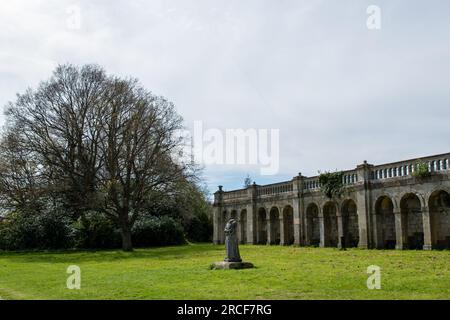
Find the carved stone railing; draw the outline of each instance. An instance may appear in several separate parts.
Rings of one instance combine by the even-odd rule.
[[[346,170],[348,171],[343,171],[343,184],[346,185],[353,185],[355,184],[359,181],[358,178],[357,170]]]
[[[404,177],[411,176],[416,169],[418,161],[421,161],[427,164],[430,172],[448,172],[450,169],[449,164],[450,154],[443,154],[440,155],[414,159],[392,163],[374,166],[372,169],[371,178],[373,180],[381,180]]]
[[[223,194],[223,199],[224,201],[231,200],[240,200],[248,198],[248,194],[247,189],[238,189],[240,190],[236,190],[225,192]]]
[[[260,186],[257,187],[257,195],[258,197],[263,196],[274,195],[279,194],[288,193],[293,191],[293,185],[292,181],[285,181],[287,182],[282,182],[268,185]]]
[[[312,191],[320,189],[319,176],[314,176],[312,177],[304,178],[303,183],[303,189],[306,190]]]
[[[421,161],[427,164],[430,172],[434,173],[439,172],[450,174],[450,153],[408,160],[373,166],[370,166],[369,179],[375,182],[396,178],[400,179],[406,177],[411,176],[416,169],[417,163]],[[245,201],[250,200],[253,195],[259,198],[269,198],[273,196],[282,195],[293,193],[294,189],[294,184],[298,176],[294,180],[266,185],[253,185],[248,188],[255,188],[256,194],[252,193],[250,189],[242,189],[224,192],[221,193],[223,202],[228,202]],[[301,177],[303,184],[303,192],[314,192],[320,190],[319,176]],[[363,178],[358,176],[358,168],[356,169],[343,171],[343,182],[344,186],[351,186],[360,183]]]
[[[316,176],[312,177],[304,178],[303,187],[304,190],[313,191],[319,190],[321,186],[319,182],[319,176]],[[357,171],[355,170],[346,170],[348,171],[343,171],[343,176],[342,181],[345,186],[352,185],[358,182],[358,178]]]

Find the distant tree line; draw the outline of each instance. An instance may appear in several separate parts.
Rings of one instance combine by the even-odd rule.
[[[189,161],[185,161],[182,153],[183,141],[178,132],[183,128],[181,119],[171,102],[144,89],[137,80],[112,76],[96,65],[75,66],[60,65],[49,80],[41,83],[36,90],[29,89],[23,94],[18,94],[16,101],[8,104],[6,114],[7,119],[0,143],[0,204],[3,218],[0,224],[0,249],[89,247],[114,247],[119,245],[128,252],[134,245],[159,245],[181,243],[187,239],[195,241],[208,241],[211,233],[210,210],[204,190],[200,187],[199,169]]]

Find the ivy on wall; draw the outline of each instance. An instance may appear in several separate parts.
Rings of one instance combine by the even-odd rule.
[[[340,198],[344,191],[343,178],[343,172],[339,171],[340,172],[330,172],[320,173],[319,178],[319,182],[321,191],[324,195],[330,199],[333,198]]]

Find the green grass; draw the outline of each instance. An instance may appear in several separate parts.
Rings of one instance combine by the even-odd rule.
[[[131,253],[116,251],[99,251],[0,253],[0,297],[4,299],[450,299],[450,251],[426,251],[368,250],[350,249],[345,251],[329,248],[307,248],[245,245],[240,247],[244,260],[254,263],[257,268],[240,270],[209,270],[210,263],[223,259],[224,247],[207,244],[145,249],[138,249]],[[381,266],[382,289],[378,290],[367,290],[366,281],[369,276],[366,272],[369,265]],[[68,265],[78,265],[81,269],[81,290],[66,289],[67,270]]]

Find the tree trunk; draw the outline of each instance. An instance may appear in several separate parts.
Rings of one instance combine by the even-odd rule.
[[[122,243],[122,247],[123,251],[133,251],[132,241],[131,234],[131,230],[128,219],[121,219],[121,229]]]

